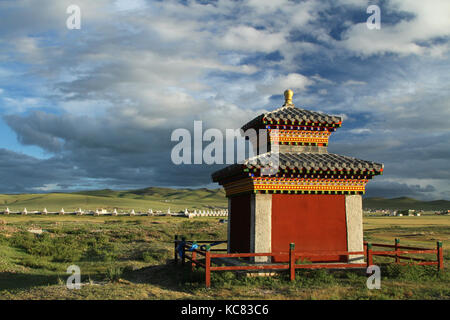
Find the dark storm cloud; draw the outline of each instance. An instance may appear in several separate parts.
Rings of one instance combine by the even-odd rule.
[[[367,197],[385,197],[387,193],[391,198],[402,197],[410,197],[418,199],[425,199],[430,200],[434,199],[433,194],[436,190],[433,186],[429,185],[422,187],[419,185],[409,185],[404,183],[392,182],[384,182],[379,180],[369,183],[367,187],[366,186]]]
[[[83,16],[82,30],[71,31],[65,28],[66,10],[71,1],[43,1],[20,0],[0,3],[0,72],[0,115],[14,132],[22,145],[38,146],[48,153],[49,159],[39,159],[3,149],[1,166],[2,192],[38,191],[95,188],[137,188],[151,185],[172,186],[203,186],[211,183],[210,173],[223,165],[174,165],[169,157],[175,142],[170,141],[171,132],[178,127],[192,131],[193,120],[202,120],[205,128],[237,128],[261,112],[282,106],[282,91],[289,87],[295,91],[294,102],[297,106],[344,116],[343,126],[330,139],[329,151],[385,163],[385,174],[368,184],[368,195],[398,196],[409,195],[424,198],[450,198],[450,134],[449,21],[443,13],[448,11],[448,4],[440,1],[399,1],[383,2],[384,26],[376,32],[369,31],[365,24],[366,4],[352,0],[283,2],[246,0],[238,5],[232,1],[219,1],[212,3],[166,1],[123,2],[78,0]]]
[[[35,192],[40,190],[34,188],[46,187],[44,186],[54,184],[56,189],[58,184],[71,183],[79,179],[73,179],[75,175],[73,162],[64,160],[59,157],[43,160],[38,159],[22,154],[3,149],[0,149],[0,174],[3,193]],[[82,170],[79,170],[77,173],[83,175]]]
[[[5,121],[14,129],[21,143],[35,145],[51,152],[58,151],[59,156],[46,160],[40,160],[25,156],[30,166],[34,161],[44,172],[50,167],[41,163],[59,164],[65,169],[65,173],[75,183],[92,178],[102,181],[108,181],[111,187],[119,188],[130,187],[140,187],[148,185],[181,186],[201,186],[210,182],[210,174],[221,166],[217,165],[176,165],[172,163],[171,156],[172,147],[177,143],[170,140],[171,131],[158,128],[147,130],[120,127],[110,123],[104,122],[100,126],[96,120],[88,117],[79,117],[68,115],[56,115],[39,112],[32,112],[28,116],[10,115],[5,117]],[[38,186],[46,181],[54,182],[55,180],[44,179],[40,174],[31,186]],[[13,182],[14,174],[4,176],[5,182]],[[17,176],[22,176],[22,167],[18,167]],[[12,153],[15,159],[20,155]],[[34,177],[29,177],[25,185]]]

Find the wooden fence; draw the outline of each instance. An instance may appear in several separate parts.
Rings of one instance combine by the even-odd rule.
[[[418,248],[412,247],[400,246],[397,238],[394,245],[372,243],[364,242],[364,251],[349,252],[350,251],[327,251],[323,253],[311,252],[295,252],[295,243],[291,243],[287,252],[255,253],[212,253],[214,252],[227,251],[227,249],[211,249],[211,244],[227,243],[225,241],[191,241],[175,236],[174,247],[174,257],[175,263],[178,263],[178,255],[181,255],[181,264],[185,266],[186,260],[190,261],[192,270],[196,267],[201,267],[205,269],[205,281],[206,287],[210,287],[211,283],[211,271],[270,270],[279,271],[288,269],[291,282],[295,280],[295,269],[316,269],[325,268],[332,269],[355,268],[364,268],[373,265],[373,260],[374,256],[394,257],[396,263],[403,264],[400,259],[407,259],[414,264],[423,265],[437,265],[438,270],[443,270],[444,266],[443,261],[443,251],[442,242],[437,242],[437,249]],[[262,264],[254,263],[247,265],[239,265],[213,266],[212,259],[219,258],[245,258],[266,257],[281,256],[289,256],[288,263],[269,264],[267,263]],[[357,255],[366,257],[366,262],[362,263],[317,263],[297,264],[296,261],[300,258],[304,259],[311,258],[329,257],[331,255],[342,255],[344,256]],[[407,254],[431,254],[436,254],[437,259],[434,261],[404,256]],[[395,250],[379,251],[374,251],[372,247],[383,247],[392,248]]]
[[[364,242],[366,254],[367,265],[374,265],[373,260],[374,256],[389,257],[395,259],[395,263],[402,265],[408,264],[423,265],[437,265],[438,271],[444,269],[443,246],[441,241],[436,241],[436,249],[432,249],[419,247],[403,246],[400,245],[400,239],[395,239],[394,245],[376,243]],[[436,260],[429,260],[421,258],[413,257],[406,255],[422,255],[425,254],[432,254],[436,255]],[[388,248],[392,250],[374,250],[373,247]],[[402,262],[402,260],[408,260],[408,262]]]

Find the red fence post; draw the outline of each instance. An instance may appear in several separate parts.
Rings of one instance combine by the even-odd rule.
[[[178,235],[175,235],[174,244],[174,260],[176,265],[178,262],[178,254],[177,250],[178,244]]]
[[[208,245],[206,246],[205,263],[205,283],[207,288],[210,288],[211,282],[210,265],[211,267],[210,245]]]
[[[399,263],[400,262],[400,258],[399,258],[398,254],[400,239],[396,238],[395,239],[395,249],[396,253],[395,258],[395,263]]]
[[[372,247],[372,244],[371,243],[367,243],[367,267],[371,266],[372,265],[373,265]]]
[[[295,247],[295,243],[290,243],[289,254],[289,265],[290,277],[290,281],[294,281],[295,279],[295,251],[294,253]]]
[[[196,251],[193,251],[192,254],[192,262],[191,266],[193,272],[194,271],[196,264]]]
[[[443,246],[441,241],[437,241],[437,253],[438,267],[438,271],[440,271],[444,269],[443,256]]]

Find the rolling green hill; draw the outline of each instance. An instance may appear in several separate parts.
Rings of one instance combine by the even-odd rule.
[[[87,191],[68,193],[26,194],[0,195],[0,211],[7,207],[12,211],[22,210],[26,207],[28,211],[37,210],[42,210],[45,208],[50,211],[58,211],[63,207],[65,211],[74,210],[78,208],[94,210],[98,208],[125,210],[131,209],[147,211],[150,207],[154,210],[161,210],[166,211],[169,207],[172,211],[188,209],[201,209],[226,208],[227,204],[224,189],[177,189],[153,187],[143,189],[123,191],[116,191],[107,189],[103,190]]]
[[[427,201],[422,201],[411,198],[405,197],[398,198],[387,199],[383,198],[368,198],[363,200],[363,207],[367,209],[409,209],[430,211],[441,210],[445,210],[450,209],[450,201],[445,200]]]
[[[99,208],[125,210],[132,209],[146,211],[150,208],[165,211],[169,208],[173,211],[187,209],[200,209],[227,208],[227,202],[224,189],[208,189],[204,188],[194,189],[179,189],[155,187],[150,187],[144,189],[121,191],[117,191],[109,189],[68,193],[24,194],[0,195],[0,211],[7,207],[14,212],[26,208],[30,211],[46,208],[50,211],[59,211],[62,207],[67,211],[79,208],[94,210]],[[443,200],[431,201],[422,201],[406,197],[389,199],[381,198],[369,198],[363,199],[363,208],[368,209],[394,209],[439,210],[450,209],[450,201]]]

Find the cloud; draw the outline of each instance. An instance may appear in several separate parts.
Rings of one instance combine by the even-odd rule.
[[[448,12],[450,12],[450,3],[447,1],[433,0],[429,1],[401,0],[395,0],[387,3],[381,10],[381,30],[369,30],[364,22],[351,26],[344,34],[342,44],[348,49],[359,53],[366,56],[374,54],[384,54],[393,52],[406,55],[409,54],[421,55],[425,54],[438,55],[442,54],[441,50],[446,50],[447,46],[443,46],[429,42],[434,39],[443,38],[448,38],[450,35],[450,21],[448,18]],[[402,13],[408,13],[414,17],[410,19],[406,17],[395,23],[383,23],[384,13],[388,14],[392,11],[396,11]]]
[[[382,4],[382,30],[368,30],[365,25],[366,5],[356,1],[244,1],[240,3],[224,0],[208,3],[197,1],[77,1],[82,11],[82,29],[70,31],[65,26],[67,2],[19,0],[0,4],[0,115],[15,133],[20,144],[37,146],[49,154],[49,159],[39,159],[2,149],[2,155],[6,165],[1,173],[6,192],[107,187],[122,188],[154,185],[177,186],[202,186],[210,184],[210,174],[218,166],[175,166],[170,163],[171,131],[177,128],[192,129],[194,120],[202,120],[205,128],[237,128],[257,115],[282,105],[284,89],[294,89],[294,103],[299,107],[344,116],[344,125],[331,137],[329,151],[385,163],[386,173],[369,184],[379,194],[410,192],[418,197],[449,197],[449,126],[450,94],[447,4],[443,2],[397,1]],[[39,168],[39,172],[30,175],[32,168]],[[384,193],[381,183],[388,180]]]
[[[433,194],[437,189],[431,185],[427,185],[423,187],[419,185],[411,185],[404,183],[395,182],[389,181],[374,181],[367,185],[366,190],[367,194],[371,195],[368,197],[384,197],[388,194],[390,198],[405,197],[409,197],[427,200],[433,200]]]
[[[251,52],[253,51],[270,52],[276,50],[285,43],[285,36],[281,33],[272,33],[262,30],[258,30],[252,27],[246,26],[239,26],[228,29],[227,32],[222,37],[217,40],[222,48],[232,50]]]
[[[363,81],[352,80],[348,80],[343,83],[344,86],[362,85],[366,85],[367,83]]]
[[[308,86],[309,86],[315,82],[302,74],[295,73],[291,73],[285,76],[270,77],[264,83],[256,87],[259,96],[269,96],[279,94],[283,94],[284,91],[289,88],[298,92],[306,90]]]

